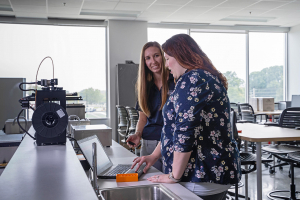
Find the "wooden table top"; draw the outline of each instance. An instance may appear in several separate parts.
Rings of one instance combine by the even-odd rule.
[[[300,140],[300,130],[293,129],[287,128],[276,127],[274,126],[261,125],[250,123],[237,123],[237,129],[242,131],[242,133],[239,133],[239,137],[243,140],[254,142],[259,142],[278,141],[291,141]]]
[[[253,113],[258,114],[274,115],[279,115],[284,111],[282,110],[276,110],[274,111],[256,111]]]

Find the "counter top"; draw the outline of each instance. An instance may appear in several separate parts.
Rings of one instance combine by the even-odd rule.
[[[80,200],[84,199],[91,200],[96,200],[98,199],[90,184],[86,175],[76,155],[70,142],[67,140],[66,145],[57,145],[37,146],[34,140],[27,135],[23,140],[12,158],[0,177],[0,199],[3,200],[55,200]]]
[[[177,183],[173,184],[159,183],[153,183],[147,180],[147,178],[153,176],[153,175],[164,174],[153,167],[152,167],[146,172],[148,173],[144,174],[140,177],[138,182],[118,182],[117,183],[115,179],[98,179],[98,184],[100,188],[100,189],[120,187],[134,186],[143,185],[158,184],[162,184],[173,192],[183,200],[198,199],[202,199],[181,185]],[[132,164],[133,159],[137,156],[136,155],[132,153],[116,142],[114,140],[111,147],[105,147],[106,152],[110,158],[114,165],[117,164]]]

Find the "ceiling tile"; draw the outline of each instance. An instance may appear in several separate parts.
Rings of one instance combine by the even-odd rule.
[[[161,5],[184,5],[191,1],[192,0],[158,0],[154,3],[156,4]]]
[[[26,12],[41,13],[45,13],[46,15],[47,11],[46,6],[27,6],[23,5],[21,6],[14,6],[13,8],[14,12]]]
[[[191,6],[206,6],[213,7],[218,5],[222,3],[224,3],[228,0],[195,0],[186,5]]]
[[[176,16],[177,18],[181,17],[190,19],[195,18],[195,17],[200,15],[201,14],[202,14],[212,8],[213,7],[194,7],[186,6],[184,7],[173,13],[172,13],[171,17],[175,17]]]
[[[250,16],[248,17],[254,16],[258,16],[270,10],[258,9],[252,9],[246,8],[248,9],[244,9],[240,11],[233,13],[234,15],[243,16]]]
[[[148,8],[149,6],[149,4],[141,3],[124,3],[120,2],[120,4],[119,2],[115,8],[115,10],[125,10],[138,11],[142,11]]]
[[[269,11],[262,14],[259,16],[272,17],[284,17],[289,15],[290,13],[291,15],[291,11],[289,10],[278,9],[274,9],[274,10]],[[294,10],[293,12],[295,12]]]
[[[120,0],[120,2],[125,2],[140,3],[145,3],[150,4],[154,2],[156,0]],[[115,0],[117,1],[119,0]]]
[[[160,5],[154,4],[148,8],[147,11],[154,12],[173,12],[179,9],[182,6],[172,5]]]
[[[26,5],[30,6],[28,5],[37,6],[46,6],[46,0],[10,0],[12,6],[14,7],[16,5]]]
[[[78,8],[62,7],[48,7],[48,13],[51,14],[55,13],[68,14],[75,14],[79,15],[80,11],[80,9]]]
[[[240,8],[244,8],[251,5],[255,4],[259,2],[258,0],[229,0],[225,2],[218,6],[219,7],[229,7]]]
[[[99,2],[89,1],[85,1],[83,5],[82,9],[86,9],[99,10],[113,10],[116,6],[118,2],[101,2],[103,1]]]
[[[142,12],[139,16],[138,14],[138,18],[150,18],[148,17],[157,18],[165,18],[167,17],[172,13],[168,12],[155,12],[146,11]]]
[[[283,5],[289,3],[287,2],[271,1],[262,1],[249,7],[246,8],[249,9],[263,9],[267,10],[270,9],[274,9],[278,7],[283,6]]]
[[[28,12],[18,12],[14,15],[17,17],[30,18],[45,18],[46,20],[47,16],[46,13],[42,13]]]
[[[296,10],[300,10],[300,3],[298,0],[297,2],[293,2],[286,5],[280,7],[280,9]]]
[[[0,0],[0,5],[10,5],[10,4],[9,0]]]
[[[51,7],[75,7],[77,8],[82,6],[83,0],[48,0],[48,6]]]

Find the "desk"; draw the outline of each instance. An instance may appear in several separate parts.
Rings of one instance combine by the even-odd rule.
[[[256,142],[256,146],[257,166],[257,198],[258,200],[262,200],[262,176],[261,155],[261,142],[276,141],[289,141],[300,140],[300,131],[295,129],[291,129],[271,126],[260,125],[249,123],[237,123],[237,128],[238,130],[242,130],[242,133],[239,133],[239,137],[243,140],[252,142]]]
[[[256,111],[255,114],[260,114],[271,115],[272,117],[272,121],[274,121],[274,115],[279,115],[284,111],[282,110],[277,110],[273,111]]]
[[[139,181],[135,182],[118,182],[117,183],[115,179],[102,179],[98,178],[98,184],[101,189],[121,187],[136,186],[144,185],[157,184],[157,183],[153,183],[147,180],[147,178],[152,176],[155,175],[161,174],[163,173],[159,171],[153,167],[150,167],[150,168],[145,175],[144,173],[139,179]],[[113,163],[114,164],[132,164],[133,159],[137,156],[126,149],[115,141],[112,141],[112,146],[110,147],[104,147],[105,150],[107,154]],[[172,184],[163,183],[159,183],[163,185],[169,189],[173,192],[183,200],[191,200],[189,199],[197,200],[197,199],[201,200],[201,198],[197,196],[193,193],[178,183]]]

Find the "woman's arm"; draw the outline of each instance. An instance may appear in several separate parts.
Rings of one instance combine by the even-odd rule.
[[[132,135],[126,140],[127,144],[130,148],[137,147],[139,144],[142,137],[142,133],[145,125],[146,125],[147,121],[147,117],[143,112],[139,111],[139,118],[138,122],[136,126],[136,130],[134,135]],[[132,142],[136,145],[131,145],[128,143],[130,141]]]
[[[191,154],[191,152],[176,152],[176,151],[174,152],[173,165],[172,169],[173,177],[176,179],[180,179],[182,176],[187,166],[189,158],[190,158]]]

